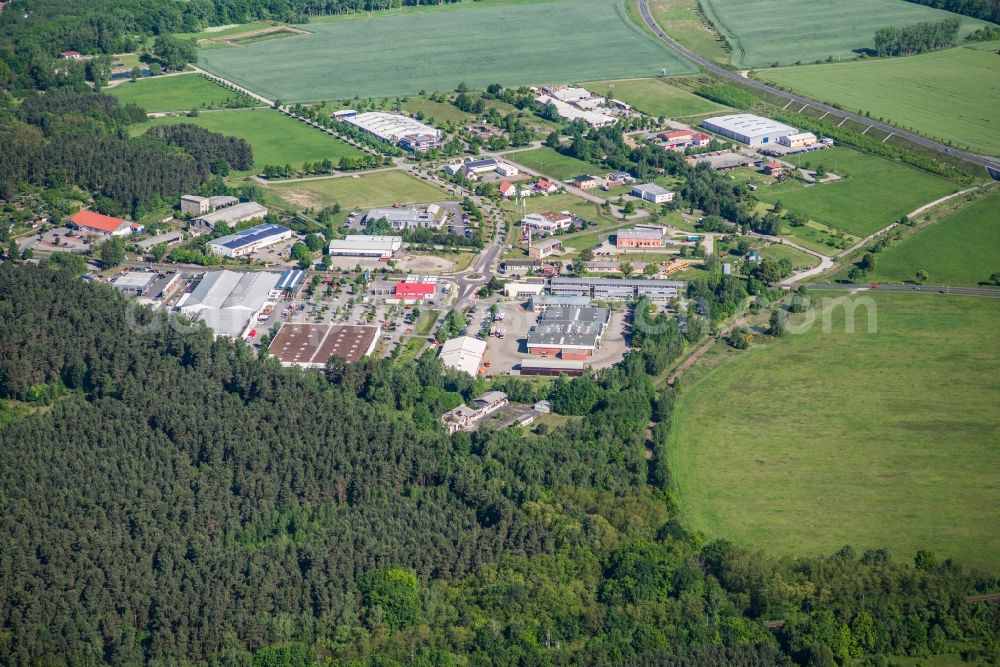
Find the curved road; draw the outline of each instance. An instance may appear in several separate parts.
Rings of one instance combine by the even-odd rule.
[[[643,21],[656,36],[677,52],[709,71],[720,76],[754,88],[761,91],[780,96],[802,105],[807,105],[816,109],[874,127],[886,133],[890,133],[927,148],[986,168],[993,178],[1000,178],[1000,160],[949,147],[944,144],[885,123],[829,106],[794,93],[787,92],[752,79],[742,77],[738,74],[717,65],[687,49],[666,34],[652,16],[648,6],[648,0],[639,0],[638,4]]]

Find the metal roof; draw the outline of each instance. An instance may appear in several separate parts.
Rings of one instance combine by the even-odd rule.
[[[709,118],[702,121],[702,125],[708,129],[713,130],[719,129],[749,137],[755,137],[784,132],[790,134],[798,133],[797,129],[779,122],[752,114],[731,114],[722,116]]]
[[[252,243],[255,243],[273,236],[279,236],[290,232],[291,230],[283,226],[275,224],[261,224],[239,232],[225,236],[209,241],[209,245],[228,248],[232,250],[240,248]]]
[[[220,222],[231,223],[240,220],[266,216],[268,212],[267,208],[256,202],[246,202],[231,206],[209,213],[197,216],[193,220],[201,222],[207,225],[212,226]]]

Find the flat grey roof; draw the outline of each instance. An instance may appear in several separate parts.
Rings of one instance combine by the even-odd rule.
[[[608,308],[572,305],[552,305],[539,317],[539,324],[559,323],[568,322],[586,324],[594,323],[602,325],[608,322],[611,312]]]
[[[683,281],[660,280],[650,279],[584,278],[560,277],[553,277],[550,282],[551,285],[577,285],[600,286],[628,286],[632,287],[643,286],[673,287],[680,288],[686,286]]]
[[[650,229],[640,229],[628,229],[616,231],[616,236],[620,238],[649,239],[660,239],[663,235],[661,231]]]
[[[657,195],[669,194],[671,191],[656,184],[651,183],[647,184],[632,185],[632,190]]]
[[[797,128],[766,118],[751,114],[732,114],[709,118],[702,121],[702,125],[708,129],[719,129],[751,137],[761,136],[784,132],[791,134],[798,132]]]

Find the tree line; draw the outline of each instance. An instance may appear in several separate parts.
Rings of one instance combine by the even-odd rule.
[[[902,27],[889,27],[877,30],[874,36],[875,51],[880,56],[899,56],[912,55],[949,47],[955,44],[962,21],[956,16],[935,22],[924,22]]]
[[[932,7],[995,23],[1000,25],[1000,0],[906,0],[914,3]]]

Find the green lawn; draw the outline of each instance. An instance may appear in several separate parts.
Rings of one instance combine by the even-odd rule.
[[[509,154],[508,159],[559,181],[571,180],[577,176],[585,174],[599,175],[607,173],[607,169],[599,165],[595,165],[560,153],[551,148],[543,147],[538,149],[526,151],[519,151]]]
[[[182,116],[152,119],[131,129],[133,134],[143,133],[149,126],[176,123],[193,123],[209,130],[243,138],[249,142],[253,148],[256,169],[268,164],[280,165],[291,164],[294,168],[305,162],[313,162],[324,159],[329,159],[336,163],[343,157],[355,157],[362,154],[359,150],[316,129],[294,120],[274,110],[236,110],[202,113],[195,117]]]
[[[920,231],[897,242],[878,255],[873,278],[879,281],[913,281],[917,270],[923,269],[928,272],[930,284],[973,285],[989,279],[990,275],[1000,271],[1000,192],[988,196]]]
[[[1000,301],[982,298],[867,292],[877,307],[877,334],[867,334],[865,308],[858,308],[855,334],[844,333],[845,309],[835,309],[830,333],[823,333],[820,318],[809,330],[740,354],[687,385],[679,398],[669,452],[671,470],[687,525],[711,538],[723,538],[779,554],[830,553],[847,543],[859,550],[887,546],[899,559],[909,559],[920,548],[1000,571],[1000,484],[995,473],[1000,466],[1000,354],[992,342],[1000,325]]]
[[[175,76],[154,77],[121,83],[104,91],[119,98],[121,104],[134,103],[142,107],[148,112],[183,111],[214,106],[222,106],[228,101],[237,99],[238,95],[194,73]]]
[[[996,53],[1000,42],[992,42],[985,48],[964,47],[910,57],[874,60],[862,62],[763,70],[758,73],[759,78],[789,87],[821,101],[838,104],[852,111],[863,110],[902,127],[911,128],[920,133],[992,155],[1000,155],[1000,61]]]
[[[635,25],[626,14],[624,0],[554,0],[516,4],[500,3],[463,3],[446,11],[415,12],[357,20],[316,22],[304,27],[312,34],[251,44],[243,48],[218,48],[201,51],[198,65],[269,97],[291,102],[414,94],[423,90],[452,90],[462,80],[475,90],[494,82],[506,85],[534,84],[658,75],[663,68],[671,74],[691,72],[694,67]]]
[[[441,190],[402,171],[387,171],[369,174],[298,182],[273,184],[270,188],[287,201],[297,206],[320,208],[338,203],[349,209],[391,205],[395,203],[423,203],[448,200],[449,196]]]
[[[883,227],[920,206],[959,189],[954,183],[911,167],[847,148],[839,147],[818,152],[802,154],[785,158],[789,162],[800,165],[809,162],[814,168],[821,164],[829,171],[847,176],[840,181],[810,186],[794,179],[769,187],[761,187],[757,194],[760,199],[772,203],[779,199],[786,209],[803,213],[813,219],[852,234],[863,237]]]
[[[776,62],[780,64],[809,63],[829,58],[853,59],[856,55],[854,50],[873,48],[875,30],[892,26],[905,26],[924,21],[936,21],[958,15],[902,0],[842,0],[823,2],[806,0],[702,0],[702,5],[717,27],[728,34],[733,47],[732,64],[749,67],[765,67]],[[964,21],[959,35],[967,34],[986,23],[961,16]]]
[[[697,96],[685,90],[658,79],[640,79],[588,82],[583,86],[591,91],[624,101],[644,113],[655,116],[676,117],[696,115],[726,109],[726,107]]]
[[[788,259],[796,269],[805,268],[811,268],[819,265],[819,259],[815,256],[784,244],[772,243],[760,249],[759,254],[764,258],[770,258],[779,261],[782,259]]]
[[[464,112],[449,102],[437,102],[423,97],[413,96],[402,104],[402,109],[407,112],[415,114],[422,114],[425,119],[434,119],[439,122],[451,122],[461,125],[468,124],[474,121],[475,117],[471,114]]]

